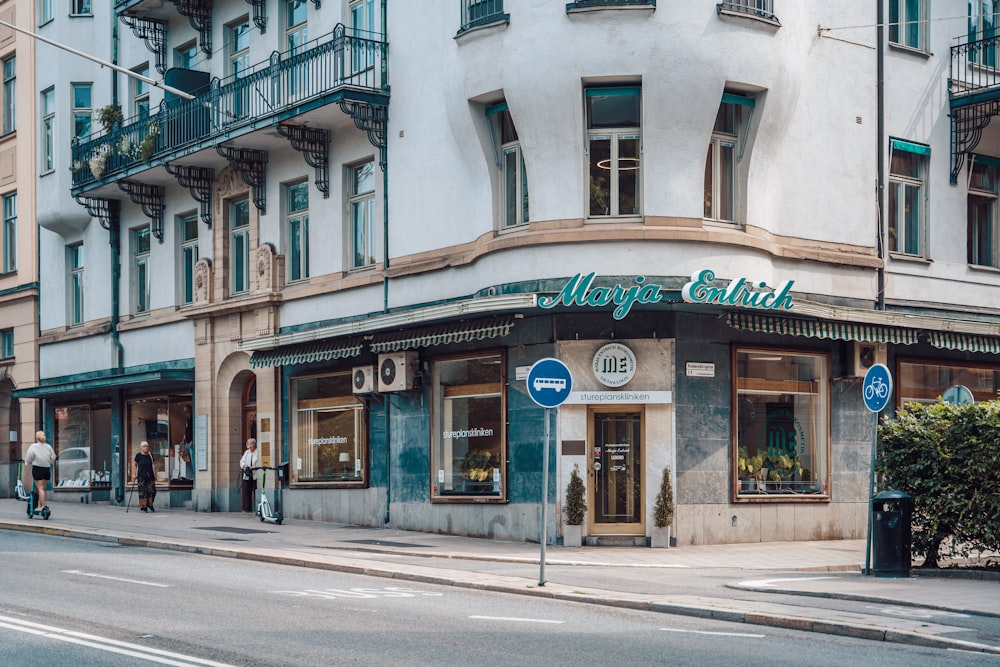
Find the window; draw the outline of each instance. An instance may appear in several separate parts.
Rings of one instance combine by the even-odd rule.
[[[8,360],[14,358],[14,331],[11,327],[6,329],[0,330],[0,360]]]
[[[300,53],[308,40],[308,29],[307,25],[308,7],[306,0],[285,0],[284,5],[285,29],[285,44],[289,56]],[[290,69],[288,79],[288,95],[304,94],[308,79],[308,69],[305,63],[300,63]]]
[[[249,211],[249,198],[244,198],[229,202],[230,256],[230,294],[237,294],[249,291],[250,238]]]
[[[503,0],[462,0],[461,7],[461,27],[459,32],[465,31],[480,26],[509,21],[509,14],[504,13]]]
[[[131,115],[144,121],[148,119],[150,106],[149,93],[149,84],[145,81],[133,77],[129,77],[129,84],[131,105],[130,110]],[[146,63],[132,70],[137,74],[149,78],[149,65]]]
[[[42,173],[48,173],[54,171],[54,144],[53,127],[55,110],[54,99],[54,88],[49,88],[41,93],[42,135],[41,141],[42,147],[41,165],[42,169]]]
[[[997,211],[998,187],[997,177],[1000,159],[974,156],[969,186],[967,213],[968,217],[967,242],[968,252],[968,263],[973,265],[999,267],[998,258]]]
[[[150,308],[150,287],[149,272],[150,250],[150,231],[149,226],[131,229],[132,272],[132,293],[133,297],[132,308],[135,314],[147,313]]]
[[[639,87],[620,87],[616,88],[590,88],[586,89],[587,149],[589,156],[589,217],[635,216],[640,214],[640,142],[641,92]]]
[[[3,262],[2,267],[3,273],[11,273],[17,269],[17,193],[13,192],[3,196],[3,217],[2,228]]]
[[[198,50],[196,41],[192,40],[174,49],[174,66],[179,68],[194,69],[198,59]]]
[[[291,420],[293,468],[290,473],[292,484],[314,484],[319,483],[355,486],[364,486],[367,482],[367,457],[368,453],[367,430],[364,405],[352,392],[352,377],[350,372],[319,376],[292,378],[290,385],[292,411]]]
[[[352,255],[350,262],[350,268],[360,268],[375,265],[374,201],[374,162],[370,161],[361,165],[350,168],[351,185],[350,190],[351,241]]]
[[[71,16],[92,15],[92,11],[91,0],[71,0]]]
[[[495,146],[499,145],[498,163],[500,171],[499,186],[500,186],[501,222],[503,228],[528,223],[528,191],[525,167],[516,128],[506,103],[506,101],[492,106],[486,110],[487,116],[491,118],[491,135]]]
[[[349,7],[351,26],[356,37],[364,41],[353,41],[352,46],[352,54],[351,59],[352,71],[356,73],[371,68],[374,63],[374,45],[371,40],[376,39],[375,8],[375,0],[352,0]]]
[[[182,305],[193,303],[194,299],[195,273],[195,267],[199,257],[198,244],[198,218],[196,212],[181,216],[178,220],[179,232],[178,236],[180,245],[179,251],[180,255],[180,301]]]
[[[288,271],[289,281],[303,280],[309,277],[309,211],[308,182],[302,182],[286,187],[286,212],[288,243],[288,256],[289,262]]]
[[[68,307],[70,326],[84,323],[84,249],[82,243],[68,246],[67,255],[69,271]]]
[[[960,362],[943,363],[928,361],[908,361],[899,362],[897,382],[897,406],[912,402],[925,404],[939,402],[950,387],[958,386],[967,388],[971,393],[975,401],[995,401],[1000,390],[1000,367],[970,364],[964,365]]]
[[[92,112],[92,84],[88,83],[77,83],[71,84],[72,100],[72,107],[73,127],[74,137],[85,138],[91,134]]]
[[[125,420],[125,459],[128,470],[140,450],[140,442],[147,441],[154,458],[154,471],[157,485],[185,488],[191,483],[196,473],[195,467],[192,463],[193,455],[192,400],[190,394],[172,396],[158,396],[127,400],[126,404],[127,416]]]
[[[12,55],[3,60],[3,106],[2,131],[4,135],[15,131],[16,127],[16,56]]]
[[[747,117],[754,107],[754,102],[751,98],[726,92],[719,108],[710,141],[706,161],[704,188],[704,215],[706,219],[727,222],[736,222],[738,210],[738,164],[742,153],[741,135],[745,135]]]
[[[931,151],[928,146],[892,139],[890,151],[890,171],[888,195],[888,244],[890,252],[918,257],[923,256],[924,212],[924,180],[926,172],[926,163]]]
[[[996,67],[997,11],[992,0],[970,0],[968,4],[969,9],[968,28],[968,43],[982,42],[980,44],[969,48],[969,61],[988,67]]]
[[[234,78],[245,77],[250,67],[249,50],[250,22],[248,18],[245,17],[239,21],[226,27],[227,47],[229,53],[228,66],[228,74]],[[233,118],[240,118],[249,107],[249,91],[246,87],[233,91],[231,114]]]
[[[37,6],[38,16],[38,24],[41,25],[53,20],[54,16],[53,4],[55,0],[38,0]]]
[[[889,0],[889,43],[925,51],[926,0]]]
[[[829,495],[830,477],[829,454],[829,422],[828,359],[825,355],[769,349],[736,349],[736,381],[733,412],[737,420],[737,436],[732,457],[736,475],[735,498],[787,501],[799,496]]]
[[[432,498],[437,500],[466,497],[475,497],[502,500],[506,493],[505,407],[504,379],[505,359],[501,353],[473,357],[437,360],[432,365],[432,391],[433,395],[432,422]]]

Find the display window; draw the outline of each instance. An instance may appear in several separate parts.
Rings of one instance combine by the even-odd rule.
[[[732,453],[734,476],[734,495],[737,500],[771,500],[788,501],[796,498],[819,499],[829,497],[830,463],[828,359],[827,355],[785,350],[737,348],[734,355],[735,383],[733,396],[734,438]]]
[[[431,484],[433,500],[450,501],[469,499],[475,502],[502,501],[506,498],[506,452],[505,421],[506,409],[504,387],[504,354],[496,353],[482,356],[436,360],[432,365],[432,390],[433,394]]]
[[[954,403],[963,402],[996,400],[1000,386],[1000,367],[996,366],[965,364],[953,362],[935,362],[912,360],[900,360],[896,380],[896,395],[901,406],[911,402],[922,403],[932,403],[944,399]]]
[[[289,482],[294,485],[330,485],[359,487],[367,485],[367,469],[368,445],[365,407],[352,392],[352,375],[348,372],[317,376],[293,378],[290,385],[292,463]]]
[[[130,470],[142,441],[148,441],[153,458],[157,485],[184,488],[193,486],[195,467],[192,462],[194,451],[192,431],[192,401],[190,396],[162,396],[127,400],[127,417],[125,437],[126,470]]]
[[[111,467],[110,406],[105,404],[54,406],[53,431],[50,442],[58,456],[53,466],[52,483],[54,488],[80,487],[95,488],[111,488]]]

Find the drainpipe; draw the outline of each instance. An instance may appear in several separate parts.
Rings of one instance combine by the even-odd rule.
[[[386,129],[385,140],[386,146],[381,149],[381,165],[383,176],[383,311],[387,313],[389,309],[388,302],[388,277],[387,273],[389,266],[389,236],[387,152],[388,136],[388,109],[386,115]],[[390,402],[387,396],[384,402],[385,422],[386,478],[386,496],[384,516],[384,526],[390,526],[391,486],[391,446]],[[381,73],[383,85],[388,86],[388,34],[386,0],[380,0],[380,18],[386,50],[381,60]]]
[[[124,352],[119,333],[120,307],[119,299],[120,275],[120,253],[121,249],[120,230],[120,220],[109,221],[111,228],[110,233],[111,255],[111,301],[112,305],[110,327],[114,356],[115,370],[117,374],[122,374],[124,361]],[[119,39],[117,14],[112,10],[111,15],[112,28],[111,51],[112,64],[118,64],[119,58]],[[111,79],[112,103],[118,105],[118,73],[112,69],[110,73]]]
[[[877,28],[877,190],[877,236],[876,240],[877,256],[880,261],[877,270],[877,281],[876,310],[885,310],[885,271],[884,264],[886,255],[884,245],[885,211],[884,205],[885,195],[885,176],[884,162],[885,154],[884,63],[885,56],[884,49],[884,0],[876,0],[877,10],[876,24]]]

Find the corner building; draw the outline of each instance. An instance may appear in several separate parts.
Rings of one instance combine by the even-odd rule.
[[[588,544],[646,544],[662,470],[670,467],[677,508],[672,532],[677,545],[854,538],[865,535],[873,418],[863,405],[861,379],[873,363],[885,363],[896,378],[892,404],[935,400],[958,385],[978,400],[995,398],[1000,330],[997,308],[996,142],[989,125],[994,82],[959,75],[981,70],[993,24],[960,3],[885,3],[881,8],[774,2],[692,2],[677,6],[630,0],[407,2],[123,2],[98,23],[119,36],[121,64],[190,94],[191,99],[118,77],[91,90],[91,127],[57,147],[70,161],[58,170],[60,214],[42,212],[42,373],[37,390],[62,447],[107,448],[109,497],[121,496],[123,467],[141,439],[150,439],[164,463],[159,482],[173,505],[227,512],[239,507],[236,464],[246,437],[257,437],[266,465],[288,464],[278,479],[285,517],[521,540],[538,540],[543,485],[549,489],[547,536],[561,540],[563,495],[574,468],[585,479],[587,515],[582,531]],[[535,405],[525,381],[533,363],[552,356],[569,366],[573,385],[557,411]],[[99,111],[116,96],[124,117],[101,128]],[[82,428],[81,410],[89,413],[89,445],[69,444]],[[87,304],[75,308],[76,275],[87,287]],[[86,81],[69,74],[57,92]],[[950,47],[956,34],[973,46]],[[561,391],[543,381],[533,391]]]

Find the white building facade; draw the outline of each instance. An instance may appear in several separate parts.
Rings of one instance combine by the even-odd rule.
[[[977,44],[993,25],[960,3],[885,3],[880,13],[846,3],[696,2],[667,7],[650,0],[395,2],[389,0],[246,2],[120,0],[108,15],[60,16],[38,29],[95,54],[118,38],[117,64],[168,86],[168,91],[52,52],[61,67],[38,72],[36,86],[42,108],[54,92],[54,168],[38,178],[41,237],[41,380],[20,395],[38,399],[59,447],[85,449],[91,464],[55,482],[58,497],[122,500],[125,466],[141,440],[151,441],[167,502],[203,512],[238,509],[237,459],[248,436],[259,440],[265,465],[278,468],[283,516],[522,540],[538,539],[544,455],[550,457],[548,536],[560,539],[562,496],[574,468],[585,477],[588,511],[583,532],[589,543],[646,543],[662,470],[670,467],[677,508],[673,531],[677,544],[861,538],[867,522],[873,422],[861,399],[861,378],[872,363],[886,363],[896,378],[894,402],[935,400],[951,386],[966,385],[977,400],[995,397],[998,352],[996,195],[989,117],[992,83],[963,75],[990,70],[990,46],[949,49],[958,34]],[[533,363],[549,356],[562,360],[573,373],[569,399],[551,415],[532,401],[525,379]]]

